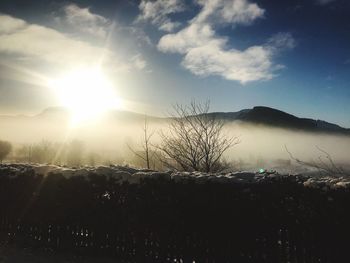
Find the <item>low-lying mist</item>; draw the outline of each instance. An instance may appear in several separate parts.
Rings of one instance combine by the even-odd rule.
[[[2,119],[0,123],[0,139],[10,141],[14,148],[7,160],[12,161],[29,161],[24,157],[19,158],[20,149],[26,146],[39,144],[44,141],[49,143],[58,151],[63,144],[68,144],[78,140],[83,146],[85,163],[89,164],[88,160],[93,155],[97,156],[93,163],[100,164],[117,163],[143,166],[142,160],[138,160],[130,148],[136,152],[142,150],[143,127],[144,123],[142,119],[138,121],[118,120],[105,120],[93,121],[74,126],[67,121],[60,119],[34,119],[17,117],[19,118]],[[224,157],[227,162],[231,163],[237,170],[262,167],[285,167],[291,164],[291,157],[287,151],[286,146],[293,156],[304,161],[319,161],[319,157],[325,155],[317,147],[329,153],[335,163],[348,166],[350,162],[350,136],[296,131],[238,122],[231,122],[225,126],[224,133],[229,136],[239,136],[240,143],[227,151]],[[151,145],[158,145],[161,141],[159,133],[167,131],[168,125],[166,120],[148,120],[148,133],[154,132],[151,141]]]

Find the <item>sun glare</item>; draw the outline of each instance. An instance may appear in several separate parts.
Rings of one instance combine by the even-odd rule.
[[[72,113],[72,124],[75,125],[84,121],[96,118],[108,110],[113,109],[117,109],[121,107],[121,100],[117,95],[111,83],[99,69],[80,69],[71,72],[51,82],[51,87],[53,87],[62,106],[68,108]]]

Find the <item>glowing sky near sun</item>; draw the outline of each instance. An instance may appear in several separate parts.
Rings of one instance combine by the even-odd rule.
[[[88,119],[97,117],[109,110],[121,109],[122,101],[120,97],[118,97],[116,90],[117,90],[99,68],[81,68],[67,73],[57,79],[52,80],[49,87],[53,88],[60,102],[60,105],[69,109],[72,113],[72,124],[76,124],[80,122]]]
[[[91,116],[105,110],[113,105],[127,102],[135,106],[129,110],[158,115],[162,115],[174,103],[186,103],[193,98],[203,101],[210,98],[213,111],[234,111],[259,105],[274,107],[296,115],[327,120],[350,128],[350,87],[350,58],[349,19],[350,2],[345,0],[324,1],[318,0],[306,1],[298,0],[274,1],[268,0],[193,0],[117,1],[113,0],[99,1],[44,1],[2,0],[0,4],[0,114],[37,113],[50,106],[67,106],[78,116],[79,111]],[[61,90],[49,88],[52,81],[60,82]],[[100,73],[87,73],[92,68],[100,68]],[[96,104],[93,111],[89,106],[93,100]],[[79,98],[84,93],[84,99]]]

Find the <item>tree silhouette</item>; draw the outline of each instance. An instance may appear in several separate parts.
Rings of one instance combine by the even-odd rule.
[[[158,147],[164,155],[163,162],[173,167],[179,166],[182,170],[191,171],[215,172],[224,169],[222,161],[223,154],[231,147],[239,143],[238,138],[226,136],[223,132],[225,122],[216,118],[214,114],[209,114],[210,103],[208,101],[204,103],[198,103],[193,100],[189,106],[174,105],[174,113],[169,124],[169,129],[167,133],[161,132],[162,144]],[[175,166],[170,163],[175,160]]]
[[[2,163],[3,159],[5,159],[7,155],[11,152],[12,148],[12,146],[10,142],[6,141],[0,141],[0,163]]]
[[[330,176],[350,176],[350,171],[344,169],[340,166],[335,163],[331,155],[326,151],[317,146],[316,145],[317,150],[322,154],[318,157],[318,162],[313,161],[309,162],[301,160],[295,157],[294,156],[289,150],[285,144],[285,149],[289,155],[291,159],[295,161],[296,163],[318,169],[318,170],[323,172]]]
[[[141,152],[134,150],[128,143],[127,145],[131,152],[133,152],[135,155],[136,156],[144,161],[146,165],[147,169],[150,169],[150,162],[155,152],[151,150],[151,138],[153,137],[154,133],[154,131],[149,131],[148,121],[147,116],[145,116],[143,130],[143,136],[141,144],[142,150],[142,152]]]

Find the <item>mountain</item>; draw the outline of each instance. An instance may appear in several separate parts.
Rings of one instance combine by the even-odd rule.
[[[236,112],[226,112],[228,113],[218,112],[210,113],[208,114],[217,117],[215,118],[221,119],[227,121],[239,121],[249,123],[265,125],[269,126],[285,128],[289,129],[298,130],[318,132],[328,132],[350,134],[350,130],[342,127],[338,125],[321,120],[316,120],[308,118],[300,118],[282,111],[275,109],[267,107],[261,106],[257,106],[251,109],[247,109]]]
[[[137,121],[144,120],[145,116],[145,115],[138,113],[128,111],[112,110],[102,115],[101,117],[103,118],[110,121],[116,120],[125,121]],[[63,107],[51,107],[44,110],[40,113],[36,115],[33,116],[33,118],[40,119],[59,119],[70,118],[71,114],[68,109],[67,109]],[[150,115],[150,118],[157,118],[155,117],[151,117]]]
[[[338,125],[321,120],[316,120],[308,118],[300,118],[282,111],[276,109],[263,106],[257,106],[251,109],[245,109],[235,112],[211,112],[206,115],[229,122],[235,122],[248,123],[288,129],[314,132],[337,133],[350,135],[350,130],[342,127]],[[52,108],[48,108],[36,115],[32,116],[0,116],[0,120],[26,120],[26,122],[42,120],[56,121],[59,120],[69,120],[70,114],[66,108],[53,107]],[[127,111],[110,111],[102,117],[108,122],[120,121],[131,122],[143,122],[145,115],[143,114]],[[162,117],[147,116],[148,122],[163,122],[169,120],[169,118]]]

